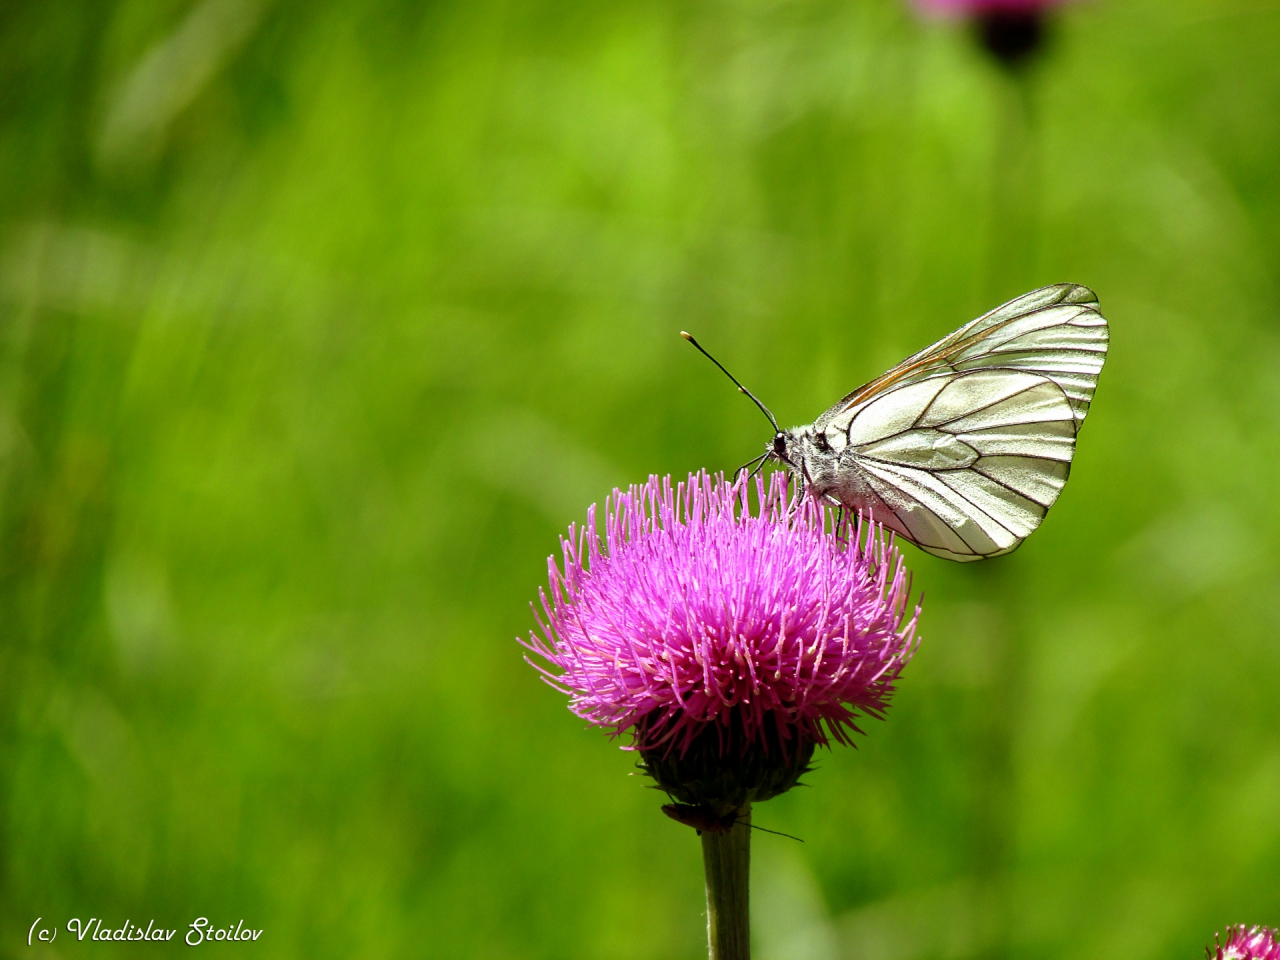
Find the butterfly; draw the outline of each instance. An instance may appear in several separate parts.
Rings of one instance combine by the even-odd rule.
[[[1011,301],[969,323],[845,396],[810,424],[782,430],[770,411],[731,375],[730,379],[767,414],[775,432],[763,455],[748,465],[777,460],[797,475],[810,493],[875,521],[933,555],[963,562],[1009,554],[1036,529],[1062,490],[1068,476],[1079,430],[1088,412],[1109,344],[1109,330],[1094,293],[1083,285],[1064,283],[1043,287]],[[688,335],[682,334],[727,374],[727,370]]]

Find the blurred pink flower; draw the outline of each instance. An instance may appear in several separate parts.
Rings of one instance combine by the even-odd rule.
[[[918,7],[927,12],[933,13],[968,16],[997,13],[1017,13],[1024,14],[1040,12],[1067,0],[915,0]]]
[[[669,477],[615,492],[605,504],[603,542],[592,506],[585,529],[572,528],[562,543],[562,567],[549,557],[550,595],[541,594],[540,633],[524,645],[549,666],[535,664],[549,684],[568,695],[573,713],[616,734],[632,730],[637,750],[682,754],[704,732],[725,745],[795,753],[832,739],[847,742],[858,712],[881,716],[900,671],[913,653],[919,608],[908,612],[909,579],[898,552],[878,528],[858,529],[851,539],[827,532],[828,509],[811,497],[789,496],[784,473],[754,481],[756,512],[751,513],[752,483],[744,478],[732,483],[700,472],[674,487]]]
[[[1046,29],[1046,13],[1049,9],[1070,0],[915,0],[916,7],[927,14],[965,18],[972,22],[980,45],[999,62],[1010,68],[1018,68],[1030,62],[1033,54],[1043,47]]]
[[[1209,960],[1280,960],[1280,936],[1276,930],[1259,926],[1247,927],[1242,924],[1227,928],[1225,944],[1215,935],[1215,945],[1205,951]]]

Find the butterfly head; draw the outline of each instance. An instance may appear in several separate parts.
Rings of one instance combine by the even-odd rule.
[[[835,474],[838,470],[841,444],[834,444],[826,432],[811,425],[777,431],[766,447],[765,457],[785,464],[796,476],[800,478],[811,493],[822,495],[829,491],[835,482]]]
[[[803,428],[793,428],[789,430],[778,430],[766,446],[765,453],[765,458],[780,462],[786,465],[798,474],[802,471],[802,465],[807,437]]]

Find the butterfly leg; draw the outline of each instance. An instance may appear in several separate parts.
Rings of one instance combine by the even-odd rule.
[[[742,472],[750,469],[753,475],[763,464],[768,455],[763,454],[758,457],[752,459],[735,470],[733,474],[735,479],[740,476]]]
[[[800,463],[804,488],[803,492],[807,494],[810,488],[813,484],[812,478],[808,475],[807,465],[803,459],[801,459]]]

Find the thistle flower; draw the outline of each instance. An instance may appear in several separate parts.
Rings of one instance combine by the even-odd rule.
[[[1206,948],[1206,960],[1280,960],[1280,935],[1276,930],[1259,926],[1247,927],[1242,924],[1228,927],[1226,933],[1226,942],[1222,944],[1216,934],[1214,946]]]
[[[899,673],[913,652],[918,609],[908,615],[908,577],[897,551],[876,528],[827,532],[828,509],[809,497],[789,496],[784,474],[754,481],[756,512],[751,513],[751,482],[710,478],[704,471],[673,487],[669,477],[615,492],[605,504],[603,538],[592,507],[585,528],[572,528],[562,542],[562,564],[549,557],[550,595],[542,594],[538,631],[525,646],[547,664],[535,664],[550,685],[569,695],[571,711],[616,736],[628,731],[647,771],[676,799],[724,813],[781,793],[799,780],[817,744],[848,743],[858,713],[881,717]]]

